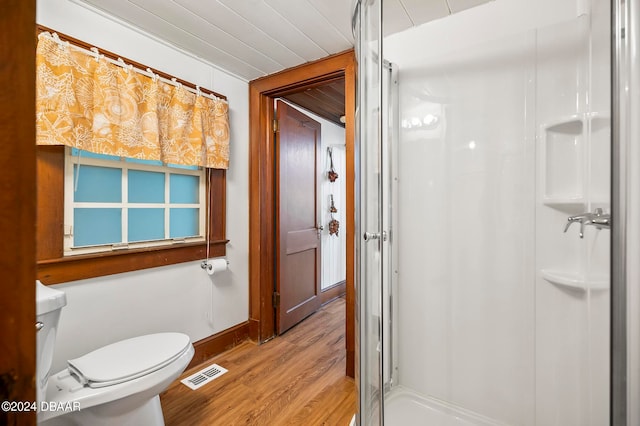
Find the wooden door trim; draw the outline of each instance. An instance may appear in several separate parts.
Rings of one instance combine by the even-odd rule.
[[[3,171],[0,177],[0,204],[3,210],[0,216],[0,233],[4,241],[0,247],[0,266],[3,276],[0,286],[0,309],[3,313],[0,317],[0,401],[35,401],[36,349],[35,316],[35,225],[36,213],[35,120],[35,52],[36,48],[34,35],[36,6],[35,0],[16,0],[4,3],[0,21],[3,29],[0,44],[0,57],[3,64],[0,68],[0,83],[2,87],[0,94],[0,165]],[[32,411],[11,411],[0,410],[0,424],[36,425],[36,413]]]
[[[250,151],[249,224],[249,313],[252,339],[263,342],[275,336],[275,324],[272,297],[275,281],[275,212],[275,149],[272,136],[272,123],[274,116],[273,98],[343,76],[345,81],[346,207],[346,222],[345,226],[346,242],[346,335],[347,375],[353,377],[355,365],[355,297],[354,280],[355,242],[354,238],[355,222],[355,196],[354,192],[355,166],[354,144],[356,67],[354,51],[351,50],[280,72],[249,82]]]

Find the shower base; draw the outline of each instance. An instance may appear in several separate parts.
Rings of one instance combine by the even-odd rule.
[[[385,426],[411,425],[416,426],[504,426],[504,424],[474,413],[451,404],[432,398],[421,396],[402,386],[397,386],[389,393],[385,400]]]

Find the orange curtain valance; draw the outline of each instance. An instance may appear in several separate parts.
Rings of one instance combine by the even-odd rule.
[[[180,85],[173,85],[137,72],[129,66],[119,66],[96,54],[92,56],[55,41],[43,33],[38,40],[36,60],[36,111],[37,145],[65,145],[97,153],[140,159],[159,160],[170,164],[193,165],[227,170],[229,159],[229,127],[227,102],[192,93]]]

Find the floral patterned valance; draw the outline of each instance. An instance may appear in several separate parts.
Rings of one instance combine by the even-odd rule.
[[[92,56],[41,35],[37,46],[36,111],[37,145],[65,145],[97,153],[140,159],[159,160],[171,164],[194,165],[227,170],[229,159],[229,127],[227,102],[192,93],[180,85],[173,85],[137,72],[129,66],[119,66],[98,55]]]

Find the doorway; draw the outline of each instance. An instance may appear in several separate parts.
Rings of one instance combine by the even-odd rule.
[[[250,87],[250,193],[250,327],[251,337],[258,342],[265,342],[276,335],[274,303],[274,290],[276,286],[276,268],[275,243],[276,217],[274,211],[277,195],[275,190],[276,176],[274,168],[276,153],[273,137],[274,99],[303,91],[307,88],[316,87],[339,78],[345,78],[345,153],[346,171],[345,176],[346,194],[344,231],[347,238],[346,255],[346,329],[347,375],[353,376],[354,362],[354,260],[353,241],[354,219],[354,124],[355,102],[355,68],[354,51],[346,52],[252,81]]]

